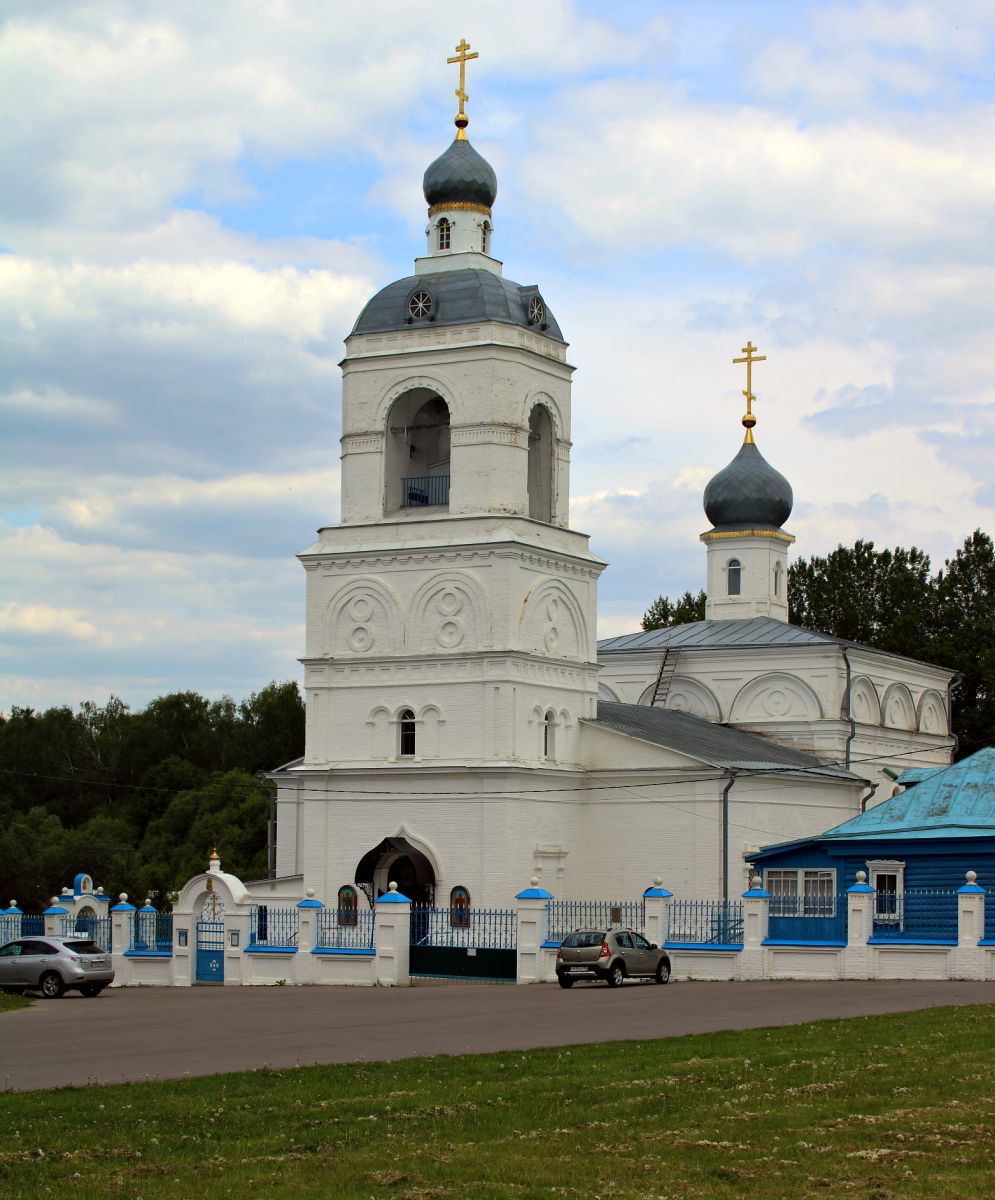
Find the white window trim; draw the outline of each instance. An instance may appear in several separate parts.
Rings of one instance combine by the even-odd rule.
[[[837,914],[837,868],[810,867],[808,868],[765,868],[763,876],[764,888],[772,893],[772,899],[779,895],[793,897],[798,903],[799,910],[793,914],[776,913],[777,916],[786,916],[801,919],[835,918]],[[806,900],[810,897],[806,887],[806,882],[814,882],[818,879],[830,882],[828,897],[831,902],[827,907],[827,911],[813,913],[805,911]],[[770,887],[770,875],[779,875],[778,883],[787,882],[791,879],[794,885],[794,891],[773,892]],[[818,889],[813,895],[825,894]]]
[[[907,863],[903,860],[882,860],[867,860],[868,879],[870,884],[878,894],[877,878],[880,874],[892,875],[896,876],[896,897],[904,894],[904,873]],[[893,911],[882,911],[879,898],[876,893],[874,920],[879,923],[889,923],[897,925],[901,924],[901,903],[896,903]]]

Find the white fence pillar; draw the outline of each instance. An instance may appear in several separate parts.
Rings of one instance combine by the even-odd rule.
[[[765,953],[764,944],[768,936],[770,894],[756,879],[750,889],[742,894],[744,927],[743,932],[743,950],[739,956],[739,979],[744,980],[761,980],[765,978]]]
[[[670,926],[670,911],[672,900],[672,893],[662,885],[662,881],[659,877],[654,880],[654,884],[643,893],[644,911],[644,927],[642,931],[645,937],[657,946],[662,947],[669,938]]]
[[[295,984],[309,984],[314,982],[314,957],[312,952],[317,945],[319,913],[324,907],[323,903],[315,898],[315,889],[309,888],[306,893],[306,898],[296,904],[299,914],[298,941],[298,953],[295,957],[294,966]]]
[[[119,903],[110,908],[111,928],[111,946],[112,964],[115,974],[115,984],[122,986],[131,982],[131,960],[125,957],[125,952],[130,949],[133,919],[136,908],[128,902],[128,893],[121,892],[119,898]]]
[[[253,982],[252,971],[252,956],[244,953],[245,947],[249,944],[251,925],[251,906],[242,904],[230,909],[226,909],[223,915],[223,936],[224,986],[248,985]],[[192,937],[197,940],[197,926],[195,922]],[[238,934],[234,940],[232,934]],[[195,947],[194,952],[195,957],[197,952]]]
[[[958,890],[958,944],[953,956],[953,977],[962,979],[983,980],[986,974],[986,950],[978,944],[984,936],[985,922],[985,889],[978,885],[976,872],[969,870],[966,874],[967,883]]]
[[[516,982],[520,984],[543,982],[543,972],[541,968],[541,950],[546,934],[546,918],[547,904],[553,897],[551,893],[540,887],[538,877],[532,877],[531,886],[516,895],[517,907],[516,923],[517,965]]]
[[[44,933],[48,936],[59,937],[63,934],[62,919],[69,911],[58,903],[59,898],[52,896],[49,907],[43,911],[43,925]]]
[[[875,889],[866,883],[866,872],[861,870],[856,873],[857,882],[847,890],[848,920],[848,940],[843,957],[845,979],[867,979],[871,977],[870,949],[867,940],[872,936],[876,893]]]
[[[401,986],[409,984],[411,900],[397,891],[397,883],[391,882],[389,886],[390,890],[376,901],[375,944],[376,983],[381,986]]]

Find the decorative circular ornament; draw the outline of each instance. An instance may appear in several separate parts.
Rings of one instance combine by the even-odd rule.
[[[442,647],[448,649],[456,647],[463,640],[463,632],[460,622],[453,620],[443,622],[439,629],[437,640]]]
[[[559,643],[559,632],[555,626],[548,630],[545,637],[545,643],[547,650],[554,651],[557,647]]]
[[[545,311],[544,304],[538,296],[533,296],[530,300],[528,306],[528,319],[530,324],[541,324],[545,319]]]
[[[771,716],[777,717],[786,715],[790,707],[790,701],[786,693],[781,690],[771,690],[764,699],[763,706],[766,712]]]
[[[360,622],[364,622],[369,620],[372,615],[373,610],[372,605],[368,599],[364,597],[360,597],[353,601],[350,607],[350,614],[355,621]]]
[[[355,652],[362,653],[370,649],[373,643],[373,635],[369,628],[365,626],[358,626],[353,630],[348,639],[350,648]]]
[[[439,611],[446,616],[452,616],[459,612],[462,607],[463,601],[459,594],[451,589],[443,592],[439,599],[438,604]]]
[[[431,295],[425,291],[418,291],[411,296],[408,302],[408,312],[413,320],[423,320],[428,318],[432,311],[433,303]]]

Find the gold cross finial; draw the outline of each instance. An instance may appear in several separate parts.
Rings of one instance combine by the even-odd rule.
[[[459,102],[459,110],[454,122],[458,129],[457,140],[467,140],[465,130],[469,120],[464,111],[464,105],[469,97],[465,90],[465,66],[467,61],[478,58],[479,52],[467,53],[471,47],[463,37],[460,42],[455,48],[457,52],[456,56],[447,58],[447,63],[452,64],[459,63],[460,71],[459,86],[455,94]]]
[[[746,429],[745,443],[754,443],[752,430],[756,423],[756,418],[752,411],[752,403],[756,398],[752,391],[752,363],[766,361],[766,355],[761,356],[755,354],[757,347],[753,346],[752,342],[748,341],[747,346],[742,348],[743,357],[732,359],[734,364],[745,363],[747,368],[747,385],[742,394],[746,397],[747,405],[747,410],[742,419],[742,423]]]

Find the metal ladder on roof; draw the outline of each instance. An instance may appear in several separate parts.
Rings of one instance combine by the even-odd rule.
[[[677,670],[681,650],[665,648],[663,653],[654,691],[650,706],[657,707],[665,707],[667,695]]]

